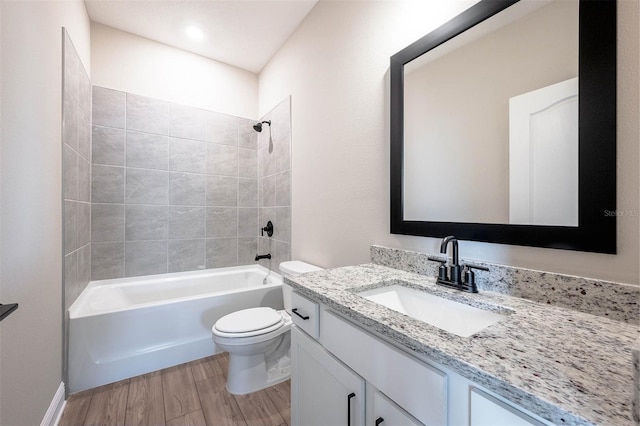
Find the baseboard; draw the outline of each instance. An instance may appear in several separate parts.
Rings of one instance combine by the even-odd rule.
[[[65,386],[64,382],[61,382],[51,402],[49,407],[42,420],[41,426],[57,426],[61,417],[66,403],[65,398]]]

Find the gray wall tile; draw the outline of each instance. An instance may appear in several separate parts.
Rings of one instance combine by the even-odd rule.
[[[275,175],[273,175],[268,177],[260,179],[260,207],[270,207],[276,205],[276,179]]]
[[[269,113],[271,117],[272,123],[272,136],[274,140],[281,138],[290,132],[291,122],[291,117],[290,98],[288,97],[279,104]]]
[[[205,175],[177,172],[170,172],[169,195],[169,203],[172,205],[180,205],[203,206],[205,202]]]
[[[168,135],[169,111],[169,103],[167,102],[147,97],[135,95],[127,93],[126,98],[126,125],[127,130],[131,130],[164,135]]]
[[[205,173],[206,157],[206,150],[207,144],[202,142],[176,138],[169,138],[169,169],[173,171],[179,171],[197,173]]]
[[[98,280],[116,278],[121,278],[125,276],[124,259],[125,247],[123,242],[95,242],[91,244],[91,280]]]
[[[158,240],[167,239],[168,233],[168,206],[132,205],[125,206],[125,241],[140,240]]]
[[[91,117],[92,91],[91,82],[89,77],[81,62],[79,64],[79,93],[78,102],[80,109],[85,115],[89,120]]]
[[[257,237],[258,233],[258,228],[259,208],[238,208],[238,237]]]
[[[236,117],[220,113],[212,112],[207,112],[205,127],[205,141],[221,144],[238,146],[238,117]]]
[[[92,161],[94,164],[107,165],[124,166],[126,133],[125,130],[99,126],[94,125],[92,132]]]
[[[238,178],[238,203],[239,207],[259,207],[259,196],[258,187],[259,183],[258,179],[246,178]]]
[[[167,250],[167,240],[159,241],[130,241],[125,243],[125,273],[126,277],[165,273],[168,271]]]
[[[126,93],[96,86],[94,86],[92,92],[92,124],[97,125],[125,129],[126,98]]]
[[[112,166],[92,165],[92,174],[91,195],[93,203],[124,203],[124,168]]]
[[[82,157],[79,157],[78,162],[78,199],[82,201],[91,202],[91,167],[88,161]]]
[[[78,154],[71,147],[64,143],[63,148],[63,176],[64,174],[63,188],[64,198],[67,199],[78,200],[78,181],[79,177],[78,162]]]
[[[169,239],[205,238],[205,213],[206,211],[204,207],[175,206],[171,206],[169,213]]]
[[[78,134],[78,150],[79,154],[87,160],[91,160],[91,126],[90,121],[83,111],[79,111]]]
[[[256,236],[251,238],[238,238],[238,265],[248,265],[255,264],[255,257],[258,251],[257,244],[257,240]]]
[[[169,261],[168,268],[169,272],[178,272],[203,269],[205,268],[205,239],[196,239],[194,240],[170,240],[168,243],[168,257]]]
[[[276,218],[274,222],[274,233],[273,237],[278,240],[289,243],[291,242],[291,207],[276,207]]]
[[[124,241],[124,234],[125,214],[124,205],[120,204],[98,204],[94,203],[91,207],[91,234],[92,242]]]
[[[206,268],[212,268],[237,266],[237,262],[238,240],[235,238],[215,238],[215,239],[206,239]]]
[[[205,130],[206,112],[202,109],[171,103],[169,106],[169,135],[176,137],[204,141],[205,139]]]
[[[208,144],[207,149],[207,155],[206,172],[209,174],[229,176],[238,176],[238,148],[234,146],[215,144]]]
[[[274,150],[276,161],[276,172],[280,172],[285,171],[290,169],[290,146],[290,136],[288,133],[287,135],[279,139],[274,142]]]
[[[78,248],[77,241],[77,216],[78,218],[77,206],[78,202],[65,200],[64,205],[64,209],[65,231],[64,230],[65,237],[64,241],[65,255],[74,251]]]
[[[64,263],[64,278],[65,310],[66,310],[70,307],[77,296],[78,280],[78,251],[74,251],[74,252],[65,256]]]
[[[252,127],[258,120],[250,120],[242,118],[239,121],[238,137],[239,137],[238,143],[239,147],[253,149],[257,149],[257,133]]]
[[[78,250],[77,249],[78,257],[78,283],[80,288],[78,293],[76,296],[84,290],[86,286],[91,280],[91,244],[88,244]]]
[[[62,141],[77,151],[78,150],[79,126],[79,108],[74,98],[70,95],[68,91],[64,89],[63,96],[62,127]]]
[[[125,200],[126,204],[143,204],[166,205],[169,203],[169,172],[163,171],[137,169],[127,168],[126,177],[126,183]]]
[[[168,170],[168,148],[169,144],[167,136],[146,133],[126,131],[126,166],[129,167],[164,170]]]
[[[268,145],[259,149],[258,152],[259,176],[262,177],[266,177],[276,173],[276,157],[273,144],[268,144]]]
[[[233,208],[217,207],[208,207],[206,213],[206,233],[208,238],[227,237],[237,237],[238,215],[238,209],[234,207]]]
[[[91,207],[90,203],[84,202],[78,202],[77,205],[77,247],[82,247],[90,243],[91,233]]]
[[[280,173],[276,175],[276,206],[291,206],[290,186],[290,171],[286,171]]]
[[[64,84],[65,89],[67,89],[74,99],[79,100],[80,59],[74,46],[66,30],[64,32],[63,46],[64,54],[63,58]]]
[[[290,220],[290,207],[276,211],[275,206],[290,199],[290,184],[285,185],[284,173],[279,180],[275,173],[290,170],[290,160],[290,123],[280,125],[279,131],[266,125],[260,135],[251,128],[255,121],[102,88],[95,88],[93,115],[99,119],[92,128],[93,148],[92,196],[95,209],[91,217],[93,240],[91,246],[94,279],[140,275],[213,267],[233,266],[237,264],[252,264],[259,246],[276,256],[276,240],[257,238],[262,219],[268,216],[276,228],[276,237],[290,242],[290,227],[280,222]],[[288,114],[273,110],[265,119],[279,116],[288,118]],[[264,162],[259,161],[258,145],[263,148]],[[283,246],[281,259],[285,257],[289,246]],[[274,130],[280,139],[273,140]]]
[[[206,176],[206,198],[207,206],[237,206],[238,200],[238,178],[221,176]]]
[[[238,149],[238,177],[258,178],[257,169],[257,163],[258,159],[257,154],[257,150],[241,148]]]
[[[273,221],[271,222],[276,223],[277,219],[276,214],[276,208],[274,207],[266,207],[264,208],[260,208],[260,214],[259,225],[262,227],[266,226],[266,225],[268,221]]]

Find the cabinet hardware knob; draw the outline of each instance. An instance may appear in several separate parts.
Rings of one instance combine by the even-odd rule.
[[[377,418],[375,421],[375,425],[377,426],[385,420],[381,417]]]

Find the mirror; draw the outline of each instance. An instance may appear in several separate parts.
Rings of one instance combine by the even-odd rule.
[[[391,233],[439,237],[452,234],[461,239],[609,253],[615,253],[615,149],[616,33],[615,1],[522,0],[518,1],[483,1],[391,57]]]

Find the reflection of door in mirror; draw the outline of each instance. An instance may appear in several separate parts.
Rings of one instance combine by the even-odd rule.
[[[574,78],[514,97],[509,100],[509,121],[510,125],[509,146],[510,165],[509,180],[510,223],[558,226],[578,226],[578,80]]]
[[[512,222],[510,217],[509,112],[509,99],[578,76],[578,1],[556,0],[551,1],[523,0],[464,33],[464,41],[458,41],[454,50],[450,50],[450,42],[441,45],[405,65],[404,76],[403,220],[503,224],[550,224],[548,219]],[[482,36],[474,38],[474,30]]]

